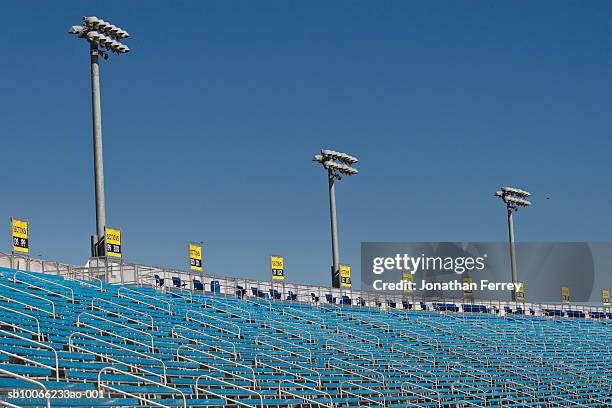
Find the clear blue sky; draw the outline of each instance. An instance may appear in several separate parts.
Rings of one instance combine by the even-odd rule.
[[[285,255],[288,280],[329,285],[330,235],[326,181],[322,169],[309,160],[321,147],[342,150],[360,157],[359,176],[341,180],[337,190],[342,261],[358,266],[361,241],[503,241],[508,237],[503,205],[491,195],[501,185],[517,185],[533,192],[534,205],[516,216],[517,239],[528,241],[610,240],[612,93],[612,2],[606,1],[420,1],[342,1],[42,2],[14,2],[3,5],[0,111],[2,193],[0,216],[7,223],[1,251],[9,251],[9,216],[25,216],[31,221],[31,253],[50,259],[83,264],[89,254],[89,235],[95,232],[93,190],[89,63],[86,44],[66,34],[69,26],[80,23],[82,15],[95,15],[129,30],[132,53],[102,63],[102,102],[108,224],[123,228],[125,258],[129,261],[184,268],[187,240],[204,240],[207,269],[214,273],[266,279],[269,253]]]

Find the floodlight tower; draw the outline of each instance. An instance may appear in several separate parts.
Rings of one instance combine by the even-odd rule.
[[[90,52],[91,74],[92,102],[93,137],[94,159],[95,194],[96,214],[96,236],[92,236],[92,256],[100,256],[98,249],[100,245],[99,241],[104,234],[104,229],[106,224],[105,209],[104,179],[103,160],[100,92],[98,56],[102,56],[106,61],[109,55],[109,51],[118,54],[126,54],[131,50],[119,41],[129,37],[129,32],[94,16],[83,17],[83,24],[79,26],[73,26],[69,29],[69,33],[88,41]]]
[[[510,254],[512,282],[517,284],[518,280],[516,266],[516,252],[514,236],[513,215],[514,212],[518,211],[519,207],[526,207],[532,204],[525,199],[532,194],[521,189],[509,187],[501,187],[501,190],[496,192],[495,196],[502,198],[507,207],[509,234]],[[512,300],[516,301],[516,292],[512,290]]]
[[[324,149],[318,154],[314,156],[312,160],[318,162],[327,170],[329,189],[330,215],[332,240],[332,250],[333,264],[331,268],[332,278],[332,287],[339,288],[340,284],[339,251],[336,215],[335,190],[335,180],[341,180],[343,174],[349,176],[358,174],[358,170],[350,166],[358,162],[358,159],[345,153],[338,152],[331,150]]]

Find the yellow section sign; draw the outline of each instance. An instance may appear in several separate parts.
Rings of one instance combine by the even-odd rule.
[[[518,286],[516,289],[516,301],[519,302],[524,302],[525,300],[525,290],[524,283],[521,283],[519,288]]]
[[[571,302],[570,301],[570,291],[569,287],[562,287],[561,290],[562,298],[562,302],[567,303]]]
[[[340,265],[340,283],[341,287],[350,287],[352,286],[351,279],[351,269],[350,265]]]
[[[189,243],[189,259],[190,269],[197,271],[202,271],[202,245],[194,243]]]
[[[270,259],[272,278],[276,280],[284,280],[284,258],[280,256],[271,256]]]
[[[466,277],[463,277],[464,290],[463,293],[464,297],[468,298],[473,296],[473,290],[471,289],[472,279],[473,278],[469,277],[465,276]]]
[[[11,218],[12,244],[13,252],[29,253],[29,226],[27,221]]]
[[[120,258],[122,257],[121,230],[105,227],[105,235],[106,255],[111,257]]]
[[[602,302],[603,306],[608,307],[610,306],[610,293],[608,289],[604,289],[601,291],[602,297]]]
[[[414,291],[412,288],[412,287],[413,286],[408,284],[413,282],[413,275],[410,273],[403,273],[403,280],[405,284],[404,288],[404,292],[409,293],[413,293]]]

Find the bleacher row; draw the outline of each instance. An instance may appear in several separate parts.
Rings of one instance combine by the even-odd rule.
[[[227,297],[220,294],[180,290],[157,290],[153,287],[117,286],[0,268],[0,406],[35,407],[212,407],[231,406],[262,407],[314,406],[445,407],[612,407],[612,326],[610,320],[551,318],[512,313],[502,317],[484,313],[461,313],[445,310],[414,310],[363,308],[321,302],[312,304],[244,296]],[[29,390],[30,394],[10,395],[13,390]]]

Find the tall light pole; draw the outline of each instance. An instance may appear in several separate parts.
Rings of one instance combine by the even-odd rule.
[[[512,282],[517,284],[518,280],[516,265],[516,252],[514,235],[513,214],[514,212],[518,211],[519,207],[526,207],[532,204],[525,199],[531,195],[530,193],[521,189],[509,187],[501,187],[501,190],[496,192],[495,196],[502,198],[507,207],[508,225],[509,233],[510,255]],[[516,291],[512,291],[512,300],[516,301]]]
[[[339,248],[338,243],[338,236],[336,214],[335,191],[335,180],[341,180],[342,175],[354,175],[358,174],[358,170],[350,166],[358,162],[358,158],[348,155],[348,154],[325,149],[313,157],[313,161],[319,162],[327,171],[329,190],[330,214],[332,242],[332,252],[333,264],[331,268],[332,280],[332,287],[336,288],[340,288]]]
[[[83,24],[79,26],[73,26],[69,29],[69,33],[77,36],[87,41],[90,49],[92,105],[93,139],[94,161],[95,193],[96,221],[96,236],[92,236],[92,256],[96,257],[103,254],[97,249],[101,247],[99,240],[103,237],[106,224],[105,209],[104,176],[102,138],[99,69],[99,55],[108,60],[109,51],[118,54],[124,54],[130,51],[127,46],[118,41],[130,37],[128,32],[94,16],[89,17],[83,17]]]

